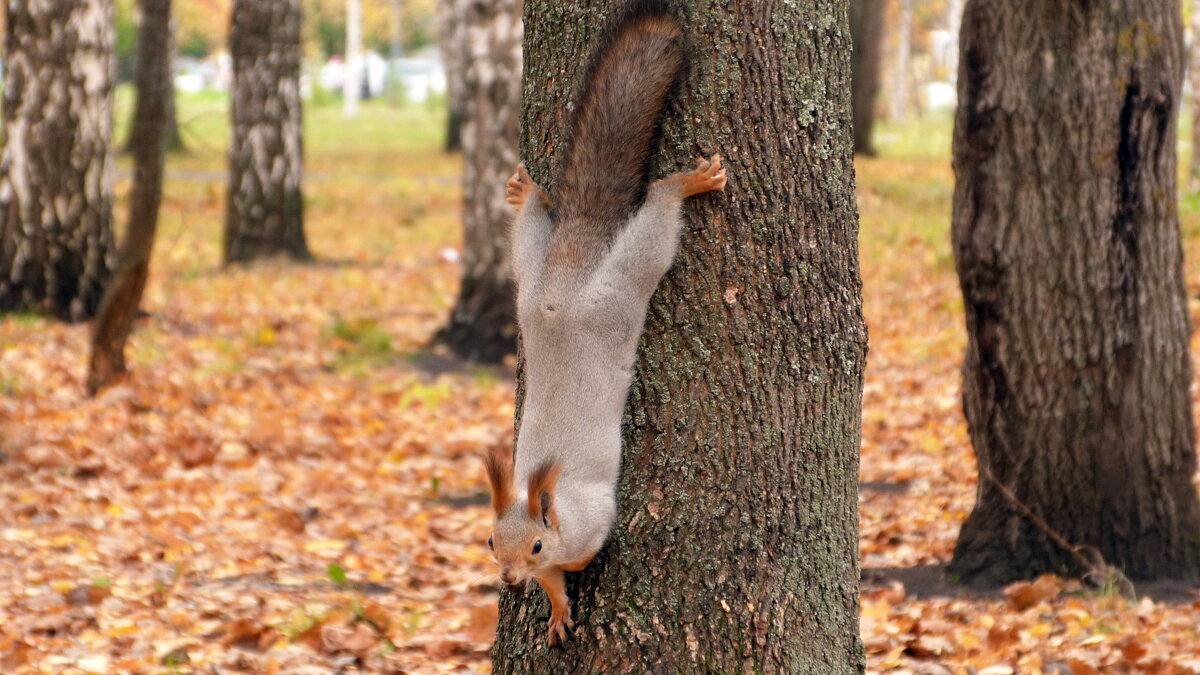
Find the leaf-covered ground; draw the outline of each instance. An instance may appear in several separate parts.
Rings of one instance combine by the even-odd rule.
[[[425,347],[449,309],[457,280],[458,161],[436,151],[441,119],[431,111],[368,106],[362,118],[347,125],[333,109],[307,113],[308,233],[321,262],[301,267],[275,261],[228,271],[219,266],[224,130],[221,102],[185,102],[181,109],[194,151],[173,161],[145,311],[130,348],[133,378],[92,401],[82,395],[87,329],[19,315],[0,322],[0,672],[173,673],[484,672],[496,616],[496,581],[485,543],[489,524],[478,454],[494,443],[510,443],[513,400],[510,370],[469,367]],[[860,163],[865,295],[872,342],[865,391],[861,549],[867,574],[862,629],[871,672],[986,673],[1200,672],[1200,607],[1185,594],[1170,602],[1086,593],[1073,583],[1048,578],[989,597],[970,597],[937,580],[974,497],[974,463],[958,403],[958,365],[964,340],[960,304],[946,235],[951,179],[943,148],[945,123],[883,140],[890,156]],[[906,145],[911,138],[935,139],[934,150]]]

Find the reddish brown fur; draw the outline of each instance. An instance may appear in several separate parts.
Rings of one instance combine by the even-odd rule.
[[[513,463],[512,452],[501,446],[495,446],[488,451],[484,458],[486,474],[492,489],[492,507],[495,514],[500,514],[515,502],[515,495],[513,491]]]
[[[544,493],[549,495],[549,504],[545,517],[552,528],[557,529],[558,525],[558,519],[554,504],[555,490],[562,468],[561,464],[557,462],[548,462],[538,467],[530,476],[527,489],[528,509],[529,516],[535,520],[541,520],[543,516],[541,505],[541,495]]]
[[[572,125],[570,146],[555,185],[555,218],[557,225],[552,249],[569,258],[571,249],[560,242],[580,241],[591,258],[600,254],[604,248],[593,245],[610,241],[616,230],[634,211],[645,191],[651,147],[667,98],[683,66],[682,32],[678,21],[653,3],[641,3],[624,17],[596,53]]]

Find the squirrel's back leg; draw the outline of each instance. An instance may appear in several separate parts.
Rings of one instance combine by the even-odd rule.
[[[507,183],[507,201],[517,212],[510,234],[514,279],[520,292],[528,287],[536,285],[542,274],[553,225],[548,211],[549,203],[548,195],[532,180],[523,162]]]

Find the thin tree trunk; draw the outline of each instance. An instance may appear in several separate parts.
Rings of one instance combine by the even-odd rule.
[[[651,304],[628,407],[618,518],[608,544],[583,572],[568,576],[577,627],[564,649],[545,645],[549,605],[532,583],[524,595],[502,591],[501,620],[493,657],[495,673],[666,672],[863,673],[864,663],[858,628],[857,478],[861,394],[866,338],[861,308],[850,120],[850,39],[846,1],[797,0],[773,5],[769,13],[755,0],[695,0],[670,4],[683,20],[690,52],[688,72],[671,105],[651,168],[655,177],[693,166],[696,157],[719,151],[726,158],[730,179],[725,194],[690,200],[680,255]],[[535,179],[548,188],[549,168],[561,152],[570,106],[601,29],[625,1],[526,0],[523,151]]]
[[[234,0],[230,51],[233,57],[232,122],[230,152],[230,176],[224,246],[226,263],[241,262],[264,256],[283,254],[302,260],[310,258],[303,228],[301,110],[299,87],[301,59],[300,0]]]
[[[170,86],[166,103],[167,116],[164,133],[166,153],[186,152],[186,146],[183,141],[179,128],[177,115],[176,94],[173,81],[173,70],[171,70]],[[136,143],[136,130],[137,122],[136,115],[130,117],[129,128],[125,143],[121,150],[124,153],[133,153]],[[169,29],[168,37],[169,41],[166,52],[168,58],[173,62],[175,54],[175,34],[177,30],[177,23],[173,20]],[[136,71],[134,75],[136,81]]]
[[[173,96],[171,68],[171,0],[141,0],[141,23],[139,30],[137,61],[137,101],[133,126],[134,181],[128,229],[122,242],[115,273],[105,292],[94,327],[87,383],[87,391],[91,396],[126,373],[124,350],[147,280],[162,194],[163,166],[169,103]]]
[[[90,318],[96,310],[110,269],[112,249],[112,202],[111,151],[114,56],[114,14],[111,0],[63,0],[56,2],[6,1],[3,119],[3,157],[0,161],[0,311],[31,310],[50,312],[62,319],[75,321]]]
[[[465,123],[463,127],[464,177],[464,224],[463,269],[460,293],[448,323],[437,336],[459,355],[476,361],[495,362],[516,351],[514,290],[510,274],[507,230],[512,217],[502,186],[518,160],[518,126],[521,107],[521,0],[472,0],[467,8],[466,29],[467,43],[460,47],[466,53],[464,80]]]
[[[911,64],[911,40],[913,17],[913,0],[899,0],[900,8],[899,20],[896,28],[897,34],[897,45],[891,74],[892,84],[889,99],[889,118],[893,121],[907,121],[911,107],[910,74]]]
[[[345,57],[345,75],[343,81],[343,90],[344,116],[354,116],[358,114],[363,82],[362,23],[362,11],[361,0],[347,0],[346,50]]]
[[[404,7],[403,0],[391,0],[390,27],[390,58],[394,61],[401,59],[403,56],[403,48],[402,44],[403,34],[403,30]]]
[[[462,46],[466,44],[466,25],[469,3],[473,0],[440,0],[437,4],[439,45],[446,71],[447,83],[448,112],[445,152],[454,152],[462,149],[462,128],[465,116],[465,87],[466,65]]]
[[[875,151],[872,141],[872,134],[875,118],[883,44],[885,7],[884,0],[850,0],[850,28],[853,41],[852,70],[852,88],[854,139],[854,148],[856,153],[873,156]]]
[[[964,18],[962,63],[954,147],[956,182],[953,239],[970,337],[964,365],[964,407],[981,472],[976,507],[962,529],[950,571],[968,583],[997,584],[1042,573],[1078,574],[1086,570],[1007,498],[997,482],[1073,546],[1092,547],[1132,578],[1197,576],[1200,506],[1192,479],[1197,464],[1190,395],[1189,321],[1176,202],[1176,110],[1181,94],[1184,60],[1179,4],[1166,0],[1116,0],[1104,3],[1047,3],[1040,0],[970,0]]]
[[[949,0],[947,11],[947,30],[951,39],[947,61],[947,66],[951,86],[956,86],[958,70],[960,48],[959,44],[963,12],[966,0]]]

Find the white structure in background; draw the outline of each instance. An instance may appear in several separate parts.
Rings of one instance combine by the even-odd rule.
[[[201,59],[177,55],[174,60],[174,83],[177,90],[186,93],[193,93],[212,90],[227,90],[232,79],[232,63],[229,54],[222,53]]]
[[[414,103],[422,103],[434,96],[445,96],[447,89],[447,80],[445,68],[440,58],[433,53],[424,57],[404,58],[395,60],[392,65],[394,75],[400,83],[405,99]]]
[[[364,99],[383,95],[391,76],[398,80],[405,101],[422,104],[433,96],[445,95],[447,86],[445,69],[437,51],[431,48],[391,62],[376,52],[364,51],[362,61],[361,95]],[[177,90],[184,93],[196,93],[204,91],[228,91],[232,72],[231,57],[227,54],[219,54],[201,59],[180,56],[175,59],[175,85]],[[310,98],[314,84],[327,91],[341,93],[345,80],[346,68],[341,55],[334,55],[314,74],[315,84],[306,74],[301,77],[301,95]]]
[[[922,110],[930,112],[945,111],[953,111],[956,106],[957,99],[954,85],[944,81],[937,81],[924,84],[920,91]]]
[[[444,94],[446,89],[446,74],[440,59],[433,55],[416,58],[402,58],[390,63],[376,52],[366,51],[362,60],[363,71],[361,95],[366,99],[382,95],[387,84],[390,70],[400,83],[406,100],[415,103],[424,102],[434,95]],[[328,92],[340,93],[345,85],[347,68],[340,56],[334,56],[321,68],[318,78],[319,85]]]

